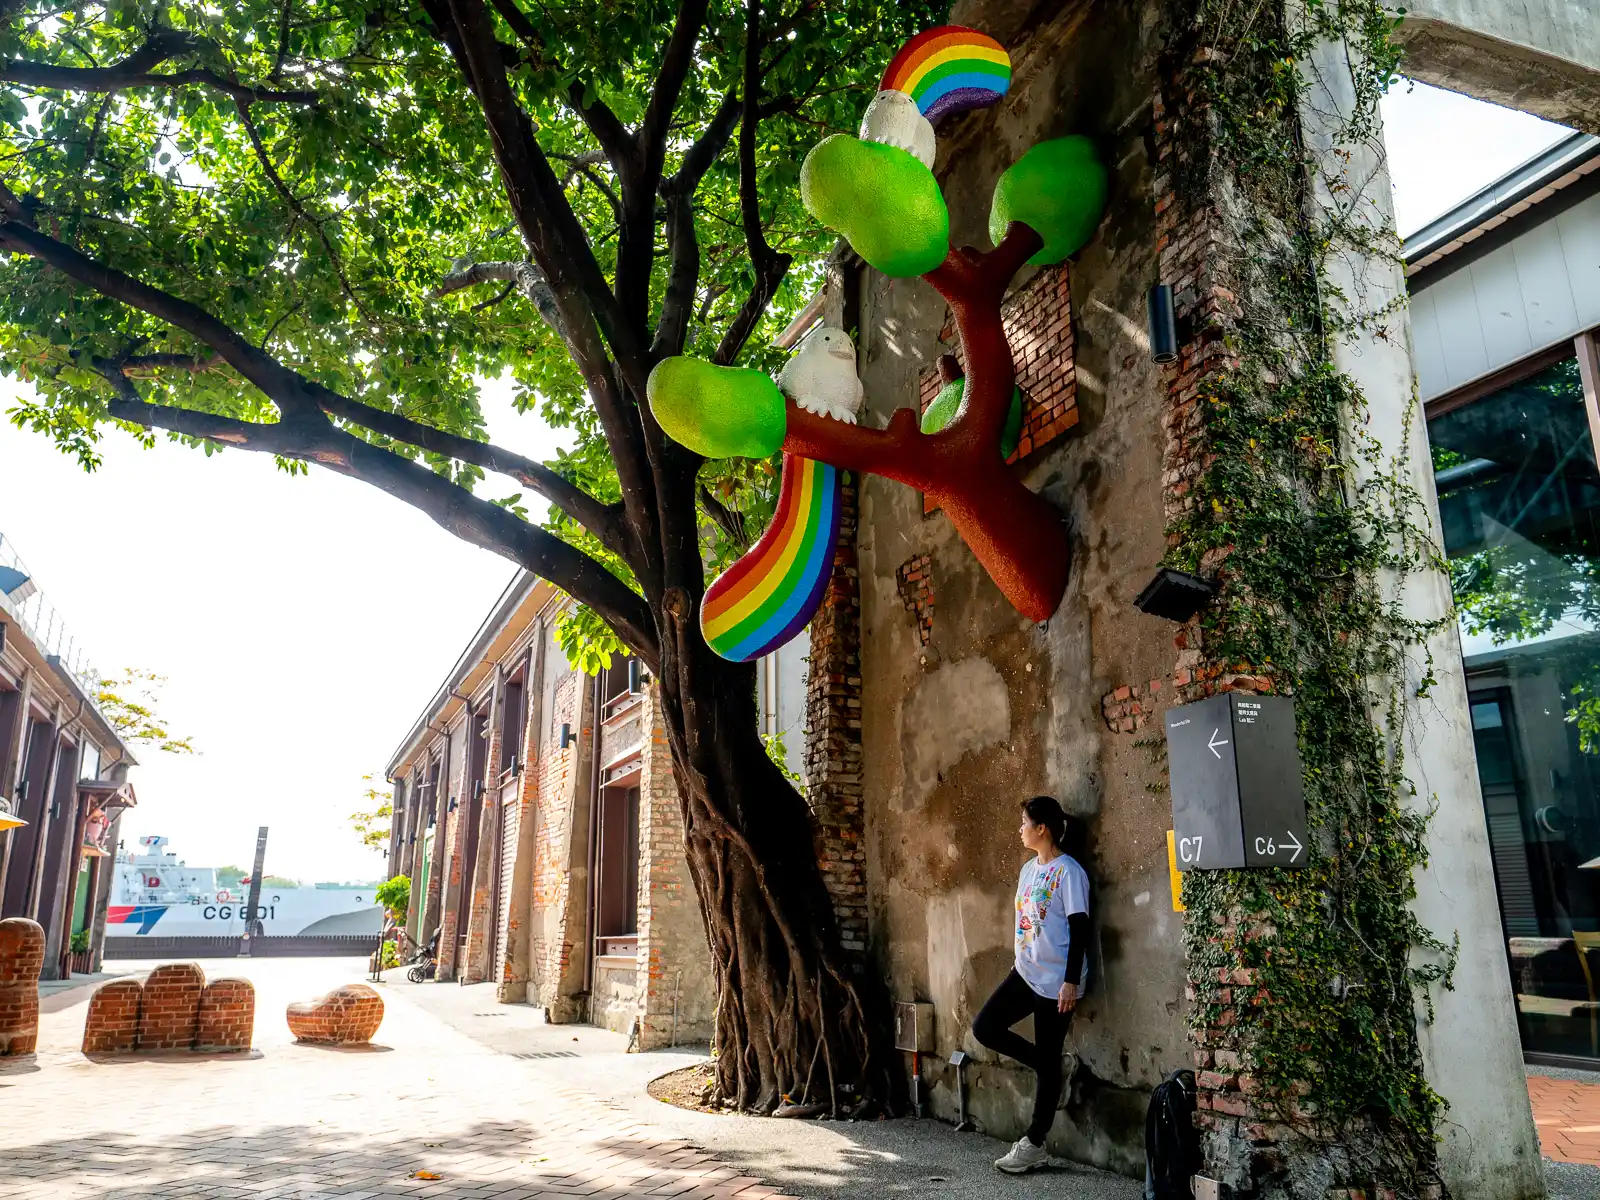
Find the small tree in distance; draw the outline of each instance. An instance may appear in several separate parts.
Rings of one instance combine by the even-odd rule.
[[[174,736],[156,711],[160,692],[167,681],[167,677],[146,669],[124,668],[119,677],[101,677],[95,696],[96,705],[124,743],[152,746],[166,753],[181,754],[196,754],[191,738]]]
[[[393,811],[392,791],[378,788],[373,774],[367,774],[362,777],[368,785],[363,795],[366,807],[351,814],[349,819],[363,845],[386,855],[389,849]]]

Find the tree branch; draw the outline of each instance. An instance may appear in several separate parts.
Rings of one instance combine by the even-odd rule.
[[[726,94],[710,123],[685,154],[678,170],[662,184],[661,191],[667,206],[667,231],[671,264],[651,353],[654,359],[682,353],[698,289],[701,257],[694,221],[694,194],[707,171],[722,153],[740,117],[742,106],[735,92]]]
[[[454,266],[435,288],[433,294],[436,299],[485,282],[496,281],[508,283],[533,303],[548,326],[559,335],[561,331],[556,300],[543,273],[534,265],[519,261],[471,262],[459,269]]]
[[[14,219],[0,221],[0,248],[36,258],[92,290],[169,323],[215,349],[224,360],[271,399],[288,416],[304,416],[321,411],[310,382],[246,340],[243,336],[198,306],[91,259],[71,247]]]
[[[607,505],[543,464],[512,451],[435,428],[394,412],[378,409],[325,389],[321,389],[323,411],[378,433],[393,440],[474,465],[514,479],[545,497],[596,536],[605,547],[627,560],[629,549],[621,521],[621,505]]]
[[[760,0],[747,0],[746,42],[744,60],[744,103],[741,116],[739,150],[741,218],[754,276],[750,293],[713,354],[712,362],[727,366],[734,361],[769,305],[793,257],[787,254],[774,252],[766,239],[761,221],[756,154],[756,133],[760,121],[759,100],[761,80],[760,55]]]
[[[113,418],[244,449],[310,462],[373,485],[422,511],[455,536],[506,557],[593,607],[654,671],[659,664],[659,645],[651,614],[641,598],[595,560],[551,534],[420,465],[326,423],[290,422],[255,424],[180,408],[152,405],[139,399],[126,378],[115,385],[120,397],[108,404]]]
[[[107,67],[74,68],[18,59],[0,65],[0,82],[42,89],[102,93],[145,87],[172,88],[194,85],[209,87],[229,95],[238,103],[265,102],[313,104],[320,98],[315,91],[287,91],[240,84],[199,67],[163,74],[150,74],[151,68],[177,57],[197,52],[205,43],[190,34],[174,30],[158,30],[149,35],[144,44],[124,58]]]
[[[364,319],[370,322],[372,318],[351,287],[340,257],[324,227],[325,222],[312,216],[290,190],[272,162],[249,111],[249,104],[240,100],[236,105],[244,129],[267,178],[290,209],[312,227],[326,252],[344,293]]]
[[[483,110],[511,208],[528,247],[556,299],[559,323],[570,354],[583,376],[614,458],[631,529],[650,530],[657,502],[646,470],[641,412],[628,396],[645,397],[648,372],[647,349],[624,319],[587,238],[506,79],[499,48],[481,0],[423,0]],[[653,554],[647,537],[643,537],[628,562],[642,582],[647,579]]]
[[[742,513],[730,508],[712,493],[709,488],[702,484],[697,488],[700,503],[714,523],[743,551],[749,549],[750,541]]]
[[[91,260],[43,234],[8,222],[0,223],[0,246],[41,259],[86,286],[185,330],[217,351],[218,355],[272,400],[290,421],[302,421],[313,429],[326,422],[327,413],[396,440],[509,476],[540,493],[574,517],[616,553],[628,559],[616,512],[541,464],[486,443],[474,441],[350,399],[286,367],[200,308]],[[126,370],[181,367],[195,371],[215,365],[186,355],[159,354],[99,361],[94,368],[104,374],[112,365],[124,380]]]

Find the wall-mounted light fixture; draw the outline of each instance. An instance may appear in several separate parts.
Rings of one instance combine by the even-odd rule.
[[[642,665],[638,658],[630,657],[627,662],[627,689],[630,694],[637,694],[642,691],[643,675]]]
[[[1190,619],[1217,595],[1219,589],[1216,582],[1168,568],[1161,568],[1134,601],[1135,606],[1146,613],[1181,623]]]
[[[447,811],[450,812],[456,812],[458,805],[458,801],[456,797],[452,796],[449,800]]]
[[[570,747],[577,740],[569,723],[564,723],[560,726],[559,739],[559,748],[564,750]]]
[[[1149,291],[1147,297],[1147,310],[1152,362],[1160,364],[1172,363],[1178,356],[1178,347],[1172,286],[1165,284],[1156,284]]]

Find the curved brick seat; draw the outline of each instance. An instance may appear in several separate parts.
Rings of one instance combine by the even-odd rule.
[[[42,967],[46,939],[41,926],[30,919],[15,917],[0,920],[0,1057],[28,1055],[35,1052],[39,1017],[37,980]]]
[[[251,1049],[255,1001],[253,985],[246,979],[223,978],[207,983],[202,969],[194,963],[172,963],[155,968],[143,983],[135,979],[114,979],[99,986],[90,998],[82,1047],[84,1054],[112,1054],[136,1052],[237,1052]]]
[[[384,1013],[384,1004],[380,994],[364,984],[347,984],[331,991],[316,1001],[291,1003],[285,1012],[289,1029],[298,1041],[316,1044],[350,1045],[367,1043],[381,1024]]]

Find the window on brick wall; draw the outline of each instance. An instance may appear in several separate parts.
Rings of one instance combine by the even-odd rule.
[[[514,770],[519,764],[525,715],[525,667],[519,669],[515,676],[505,683],[502,704],[501,743],[498,770],[503,773]]]
[[[600,803],[600,836],[596,923],[597,953],[631,953],[637,933],[639,862],[639,819],[640,789],[636,786],[602,788]]]

